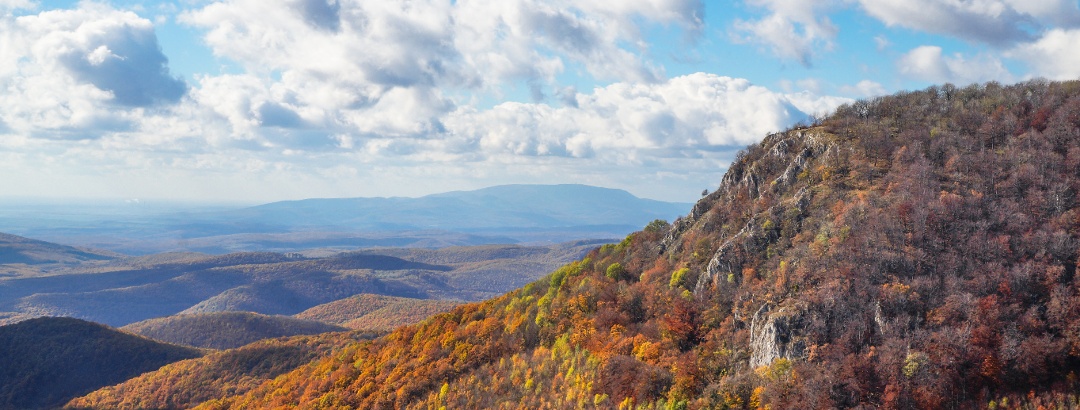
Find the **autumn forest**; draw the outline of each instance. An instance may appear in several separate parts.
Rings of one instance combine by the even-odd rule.
[[[1080,83],[1036,80],[1009,86],[991,83],[960,88],[946,85],[848,104],[825,118],[770,136],[741,152],[720,183],[684,216],[670,223],[658,220],[619,243],[601,247],[536,282],[494,299],[465,305],[374,339],[342,338],[337,345],[310,350],[313,360],[259,383],[240,383],[180,402],[134,393],[150,385],[166,390],[194,377],[226,383],[227,377],[185,360],[70,402],[72,408],[162,408],[199,406],[203,408],[622,408],[1076,408],[1080,403],[1080,276],[1076,275],[1080,240]]]

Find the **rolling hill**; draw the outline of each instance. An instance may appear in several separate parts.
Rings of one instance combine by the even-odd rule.
[[[124,326],[121,330],[164,342],[200,348],[219,349],[235,348],[264,339],[301,335],[307,335],[348,330],[346,328],[312,320],[306,320],[284,316],[271,316],[245,312],[218,312],[201,314],[171,316],[146,320]]]
[[[354,342],[252,389],[207,400],[200,408],[331,407],[362,408],[764,408],[1074,408],[1080,400],[1077,370],[1080,366],[1080,200],[1080,82],[1033,81],[1005,87],[995,83],[958,88],[948,85],[845,105],[815,125],[773,134],[739,154],[716,189],[673,224],[652,223],[620,243],[605,246],[537,281],[503,296],[462,306],[371,341]]]
[[[201,356],[201,352],[195,349],[161,343],[115,330],[101,325],[70,318],[38,318],[0,327],[0,392],[0,408],[21,409],[54,408],[62,405],[70,399],[108,385],[118,383],[145,372],[157,369],[165,364]]]
[[[173,254],[116,260],[94,266],[92,270],[57,271],[43,277],[8,278],[0,280],[0,319],[12,321],[37,316],[68,316],[118,326],[165,316],[233,311],[246,311],[269,315],[293,315],[318,305],[363,293],[424,299],[479,300],[497,295],[523,285],[580,256],[602,242],[586,241],[547,246],[525,246],[511,245],[449,248],[438,250],[371,250],[337,253],[322,257],[264,252],[238,253],[223,255]]]
[[[100,261],[113,259],[121,255],[108,252],[84,249],[31,239],[15,235],[0,233],[0,265],[13,264],[26,264],[30,265],[74,263],[86,261]]]
[[[313,307],[295,315],[296,318],[332,324],[355,330],[365,330],[377,332],[387,332],[399,327],[416,323],[435,314],[447,311],[461,303],[454,301],[404,298],[370,294],[361,294]]]

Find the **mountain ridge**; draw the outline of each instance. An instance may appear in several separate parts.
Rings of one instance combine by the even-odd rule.
[[[80,248],[43,241],[6,233],[0,233],[0,264],[25,264],[30,265],[68,263],[87,261],[104,261],[113,259],[122,256],[114,253]]]
[[[180,315],[151,319],[126,325],[119,329],[151,339],[173,344],[198,348],[219,349],[237,348],[263,339],[344,331],[349,329],[343,327],[317,321],[284,316],[263,315],[249,312],[228,311],[198,314]]]
[[[579,226],[631,225],[640,226],[654,219],[671,219],[678,215],[688,204],[671,203],[634,197],[628,191],[575,184],[547,185],[531,185],[519,184],[495,186],[476,190],[439,193],[416,198],[395,197],[385,198],[320,198],[275,202],[235,211],[234,215],[244,220],[304,220],[306,224],[313,225],[334,223],[379,230],[425,229],[474,230],[497,228],[563,228]]]
[[[43,215],[37,206],[11,204],[0,207],[0,222],[9,232],[55,242],[136,255],[170,252],[199,252],[217,254],[251,251],[295,252],[317,248],[337,250],[385,247],[438,247],[501,244],[547,244],[586,239],[608,239],[621,237],[654,219],[670,220],[680,215],[690,204],[636,198],[625,191],[584,185],[537,185],[519,184],[434,194],[418,198],[313,198],[231,208],[220,206],[172,206],[141,209],[141,205],[124,204],[111,208],[99,206],[89,213],[80,213],[81,208],[62,208]]]
[[[1075,406],[1080,352],[1080,280],[1076,266],[1080,245],[1080,144],[1080,82],[1029,82],[1006,87],[993,83],[960,88],[948,85],[850,104],[816,124],[770,135],[739,154],[717,189],[671,225],[659,222],[558,269],[546,278],[499,297],[462,306],[368,342],[354,343],[242,394],[206,401],[200,408],[250,408],[274,405],[370,408],[488,408],[513,405],[534,408],[596,407],[605,408],[931,408]]]

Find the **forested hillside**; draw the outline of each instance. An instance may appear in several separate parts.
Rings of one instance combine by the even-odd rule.
[[[345,328],[321,322],[290,317],[264,315],[248,312],[216,312],[212,313],[173,316],[152,319],[123,326],[122,330],[160,341],[199,348],[222,349],[235,348],[264,339],[300,335],[310,335],[322,333],[345,331]]]
[[[257,387],[203,403],[203,408],[336,407],[363,408],[561,408],[576,407],[629,408],[1002,408],[1073,407],[1080,405],[1080,276],[1076,275],[1080,234],[1080,83],[1034,81],[1006,87],[995,83],[958,88],[948,85],[850,104],[816,124],[771,135],[740,153],[716,189],[673,224],[656,221],[618,244],[604,246],[539,281],[501,297],[461,307],[369,342],[356,342]]]
[[[23,409],[54,408],[62,405],[72,398],[105,386],[117,383],[172,362],[201,356],[201,352],[195,349],[161,343],[111,329],[101,325],[70,318],[36,318],[19,323],[0,327],[0,409]]]
[[[166,409],[191,408],[207,400],[228,395],[242,394],[275,377],[357,341],[370,338],[372,334],[361,332],[341,332],[261,341],[240,348],[210,353],[203,357],[172,363],[156,371],[145,373],[118,385],[107,387],[71,401],[64,408],[87,409]]]
[[[404,298],[369,294],[361,294],[311,308],[295,315],[296,318],[342,326],[351,329],[387,332],[401,326],[417,323],[433,315],[447,311],[461,303],[454,301]]]

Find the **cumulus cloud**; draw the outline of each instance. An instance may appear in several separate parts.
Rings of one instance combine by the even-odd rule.
[[[11,10],[26,9],[32,9],[35,5],[32,1],[28,0],[0,0],[0,12],[10,12]]]
[[[1039,1],[1023,0],[1005,0],[1003,1],[1018,12],[1029,15],[1042,22],[1060,26],[1073,27],[1080,25],[1080,4],[1073,0],[1043,0]]]
[[[166,58],[161,52],[151,22],[129,12],[120,12],[92,6],[86,10],[54,11],[18,18],[14,23],[28,41],[27,48],[31,62],[49,68],[57,63],[78,81],[91,84],[103,91],[112,93],[114,103],[129,106],[143,106],[176,102],[184,94],[186,86],[184,82],[170,75]]]
[[[642,0],[611,3],[521,0],[423,0],[416,2],[370,2],[355,0],[232,0],[215,2],[181,15],[182,22],[208,30],[205,39],[216,55],[241,63],[248,71],[242,76],[203,79],[205,90],[198,91],[195,98],[230,120],[240,135],[252,133],[261,126],[292,127],[300,125],[322,127],[334,133],[355,133],[363,136],[415,138],[442,132],[440,118],[456,109],[458,104],[445,90],[496,92],[509,83],[526,84],[538,102],[550,94],[571,103],[553,82],[571,64],[582,67],[596,79],[653,83],[664,81],[664,72],[641,57],[641,51],[624,45],[642,44],[641,24],[674,24],[692,32],[702,25],[703,6],[699,0]],[[258,91],[245,97],[243,90]]]
[[[1080,53],[1075,52],[1080,41],[1080,29],[1055,29],[1048,32],[1038,40],[1030,43],[1020,45],[1006,52],[1005,56],[1022,61],[1033,69],[1033,75],[1040,76],[1055,80],[1074,80],[1080,77]]]
[[[161,51],[151,23],[130,12],[122,12],[91,4],[79,9],[50,11],[34,15],[0,17],[0,40],[5,45],[0,51],[4,61],[0,66],[0,87],[6,91],[0,97],[0,110],[11,129],[33,135],[49,135],[66,138],[91,138],[103,131],[130,129],[142,109],[177,103],[186,94],[187,84],[169,73],[167,60]]]
[[[952,36],[970,41],[988,44],[997,47],[1006,47],[1014,44],[1032,41],[1036,37],[1032,33],[1054,24],[1080,25],[1080,9],[1075,1],[1061,0],[1034,1],[1026,0],[982,0],[974,1],[950,0],[857,0],[868,14],[891,26],[898,26],[927,32]]]
[[[873,97],[888,94],[887,90],[879,83],[869,80],[863,80],[853,85],[842,86],[840,90],[843,94],[850,95],[857,97]]]
[[[774,0],[746,0],[748,4],[767,9],[770,14],[758,20],[737,20],[734,25],[737,32],[736,40],[749,43],[758,43],[769,47],[774,54],[782,58],[794,60],[806,66],[812,65],[813,56],[820,50],[830,50],[833,46],[833,41],[839,29],[824,15],[820,15],[823,10],[833,6],[832,1]]]
[[[989,55],[981,55],[974,58],[967,58],[958,53],[951,56],[943,55],[942,47],[934,46],[920,46],[908,52],[898,60],[898,70],[904,75],[912,78],[934,82],[949,82],[961,84],[990,81],[1012,82],[1013,78],[1012,74],[1007,70],[999,59]]]
[[[339,183],[361,188],[393,180],[405,195],[444,189],[463,180],[486,178],[484,184],[503,182],[552,182],[553,175],[601,185],[671,184],[670,193],[699,191],[702,178],[714,178],[738,148],[814,115],[824,113],[849,100],[817,96],[817,84],[803,82],[812,92],[779,94],[744,80],[701,73],[670,78],[644,56],[651,55],[642,33],[653,25],[671,25],[693,36],[702,28],[703,5],[699,0],[630,0],[618,2],[574,2],[567,0],[423,0],[411,2],[374,2],[355,0],[232,0],[203,2],[179,21],[205,30],[204,40],[216,56],[237,63],[240,73],[197,75],[189,85],[172,76],[157,43],[151,21],[87,1],[74,9],[0,19],[0,88],[11,91],[0,96],[0,145],[0,170],[20,169],[26,181],[59,181],[32,169],[48,169],[75,175],[86,168],[110,175],[109,182],[129,186],[153,186],[153,181],[183,180],[185,185],[168,190],[209,190],[203,196],[258,195],[252,185],[278,183],[309,196],[343,195]],[[461,97],[524,85],[535,86],[542,99],[481,107]],[[569,69],[609,85],[585,91],[556,82]],[[103,189],[102,183],[73,177],[65,183],[89,193]],[[120,193],[125,196],[168,195],[145,191]],[[624,175],[611,175],[616,166],[634,166]],[[118,83],[116,73],[127,75],[129,81]],[[671,181],[689,181],[689,189]]]
[[[740,146],[755,142],[767,134],[808,118],[800,106],[809,110],[827,112],[846,101],[815,97],[809,94],[795,95],[778,94],[740,79],[698,73],[679,77],[656,85],[619,83],[597,89],[591,94],[577,94],[577,106],[553,107],[541,104],[505,103],[486,111],[460,110],[446,120],[449,138],[460,140],[464,146],[476,146],[484,153],[532,156],[563,156],[596,158],[618,163],[648,152],[652,156],[682,156],[691,151],[708,150],[718,146]]]
[[[1017,60],[1033,69],[1028,76],[1041,76],[1054,79],[1074,79],[1080,76],[1079,63],[1074,50],[1080,36],[1080,4],[1074,0],[1049,0],[1041,1],[1019,0],[856,0],[868,14],[889,25],[949,36],[992,46],[991,50],[970,58],[959,54],[945,56],[939,46],[926,45],[912,49],[897,61],[899,71],[910,78],[936,82],[970,83],[988,81],[1011,81],[1015,78],[1003,64],[1001,58]]]

